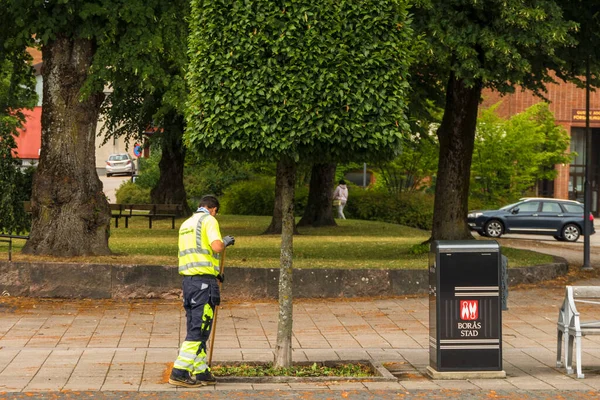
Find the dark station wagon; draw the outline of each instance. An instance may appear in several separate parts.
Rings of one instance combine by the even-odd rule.
[[[573,242],[577,241],[583,231],[584,215],[584,205],[576,201],[544,198],[525,198],[516,203],[505,206],[497,210],[470,211],[467,217],[469,228],[483,236],[498,238],[503,234],[510,233],[545,235],[552,235],[556,240]],[[592,235],[595,231],[593,223],[593,217],[590,213],[589,217],[592,222]]]

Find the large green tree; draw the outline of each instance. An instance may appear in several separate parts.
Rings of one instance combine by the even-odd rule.
[[[103,80],[109,82],[111,90],[101,109],[107,120],[105,127],[107,135],[106,140],[111,137],[120,136],[142,140],[141,134],[151,128],[155,129],[151,140],[157,142],[161,150],[160,173],[157,185],[150,192],[152,203],[167,204],[181,204],[186,214],[190,214],[183,178],[185,151],[182,138],[185,125],[183,115],[186,95],[185,72],[187,65],[187,49],[189,6],[189,0],[176,0],[159,3],[149,8],[152,21],[142,32],[135,26],[125,30],[114,47],[108,46],[101,48],[96,56],[103,64],[113,66],[100,71]]]
[[[551,80],[549,65],[561,65],[562,61],[556,50],[574,43],[571,33],[575,30],[576,24],[565,21],[562,10],[555,0],[424,0],[418,2],[414,10],[415,30],[424,34],[426,44],[421,63],[415,67],[415,74],[430,77],[422,82],[427,86],[445,84],[444,114],[437,133],[440,149],[436,186],[435,207],[432,232],[432,240],[446,240],[472,238],[466,222],[468,201],[470,173],[479,103],[483,87],[506,93],[512,91],[515,85],[538,92],[543,91],[545,84]]]
[[[293,198],[297,162],[317,162],[328,151],[333,157],[352,155],[359,157],[391,155],[397,150],[405,123],[407,69],[411,59],[411,34],[406,3],[400,0],[367,0],[362,2],[289,0],[278,3],[265,0],[234,1],[192,0],[189,80],[191,91],[188,101],[186,143],[193,148],[203,148],[235,158],[277,160],[282,194],[282,235],[279,292],[280,308],[275,363],[279,367],[291,365],[292,306]]]
[[[3,21],[11,32],[10,43],[22,47],[33,45],[41,47],[44,64],[42,72],[43,80],[42,142],[39,165],[34,180],[32,200],[32,224],[30,238],[22,252],[26,253],[65,256],[109,254],[108,239],[110,220],[110,210],[95,168],[95,141],[97,120],[104,99],[105,73],[114,72],[117,66],[106,63],[106,58],[101,56],[106,48],[132,50],[126,46],[119,46],[120,40],[130,40],[133,31],[141,42],[156,22],[156,11],[163,2],[156,0],[0,0]],[[140,53],[136,48],[129,54],[135,57]]]

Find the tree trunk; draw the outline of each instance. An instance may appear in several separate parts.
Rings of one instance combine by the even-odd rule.
[[[336,163],[319,163],[312,166],[309,190],[308,199],[304,214],[297,226],[311,226],[315,227],[328,226],[338,226],[333,218],[332,205],[333,190],[336,167]]]
[[[293,312],[292,275],[293,269],[293,238],[295,222],[293,209],[296,172],[296,164],[291,160],[281,160],[278,164],[278,176],[281,169],[281,181],[282,227],[280,265],[279,290],[279,313],[277,339],[275,351],[274,364],[276,368],[287,368],[291,366],[292,362],[292,334]]]
[[[43,47],[43,80],[42,140],[39,164],[34,180],[32,198],[32,224],[30,238],[23,249],[26,254],[62,256],[99,255],[110,254],[108,239],[111,219],[109,206],[95,168],[95,145],[96,127],[100,106],[105,96],[99,92],[81,101],[81,89],[86,79],[96,49],[92,40],[67,38],[60,35]]]
[[[191,211],[187,201],[187,197],[183,181],[185,157],[185,150],[182,139],[183,135],[184,123],[183,116],[173,113],[165,119],[161,140],[162,155],[159,163],[160,175],[157,185],[150,192],[151,200],[154,204],[178,204],[182,205],[183,215],[187,216],[191,215]]]
[[[470,182],[470,173],[478,109],[481,93],[481,83],[479,82],[473,87],[466,87],[464,81],[457,79],[452,73],[447,86],[445,111],[442,122],[437,132],[440,145],[440,151],[435,193],[433,224],[431,240],[450,240],[473,239],[467,224],[469,186]]]
[[[285,184],[286,175],[287,171],[283,161],[280,160],[277,164],[274,208],[272,220],[268,228],[262,234],[282,234],[282,220],[283,214],[282,210],[283,202],[282,195],[283,197],[283,187]],[[293,234],[299,234],[296,227],[294,225],[293,230]],[[295,172],[294,177],[295,179]]]

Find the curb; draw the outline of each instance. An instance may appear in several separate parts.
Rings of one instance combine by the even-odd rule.
[[[62,298],[121,299],[145,298],[150,299],[177,299],[181,297],[181,277],[176,266],[80,264],[70,263],[33,263],[0,261],[0,293],[11,296]],[[344,269],[294,269],[293,292],[295,298],[340,298],[402,296],[428,293],[428,270]],[[222,293],[229,299],[277,299],[279,270],[272,269],[229,267]],[[519,268],[509,268],[508,275],[509,286],[525,283],[534,283],[553,279],[568,272],[568,262],[563,258],[555,257],[555,263]]]

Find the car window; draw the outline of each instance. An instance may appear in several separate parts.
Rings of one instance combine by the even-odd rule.
[[[563,211],[562,210],[559,204],[555,202],[544,202],[542,206],[542,212],[553,213],[560,213]]]
[[[500,208],[499,210],[508,210],[514,207],[517,203],[513,203],[508,205],[507,205]]]
[[[109,160],[114,161],[123,161],[128,159],[127,155],[111,155],[109,158]]]
[[[583,213],[584,211],[584,207],[578,204],[564,203],[563,202],[563,206],[567,212],[574,213]]]
[[[532,202],[525,202],[518,205],[520,214],[521,213],[526,212],[534,212],[538,210],[540,202],[534,201],[536,202],[530,201]]]

